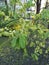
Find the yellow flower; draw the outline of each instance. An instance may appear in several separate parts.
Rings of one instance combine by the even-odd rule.
[[[31,16],[31,18],[35,19],[35,16]]]
[[[16,30],[20,30],[22,28],[20,27],[22,26],[18,25],[13,28]]]

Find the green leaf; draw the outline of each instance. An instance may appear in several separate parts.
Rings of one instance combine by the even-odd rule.
[[[34,60],[38,60],[38,56],[35,54],[31,54],[31,55]]]
[[[35,45],[34,41],[33,43],[32,41],[30,44],[30,47],[34,47]]]
[[[14,37],[11,42],[11,46],[14,47],[16,46],[16,39],[17,41],[16,37]]]
[[[19,39],[19,43],[21,48],[25,48],[26,46],[26,38],[24,34],[21,34]]]
[[[49,37],[49,32],[46,32],[45,35],[45,39]]]

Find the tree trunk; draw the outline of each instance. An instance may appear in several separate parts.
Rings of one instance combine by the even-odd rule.
[[[6,9],[6,13],[8,16],[8,5],[7,0],[5,0]]]
[[[5,4],[8,9],[8,7],[7,0],[5,0]]]
[[[16,5],[15,3],[14,6],[14,12],[15,14]]]
[[[37,0],[37,4],[36,2],[37,7],[36,14],[38,14],[40,12],[41,0]]]

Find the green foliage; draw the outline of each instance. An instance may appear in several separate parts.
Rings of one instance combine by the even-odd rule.
[[[49,30],[47,29],[47,27],[45,27],[45,25],[42,24],[43,20],[40,20],[40,17],[39,16],[41,16],[41,14],[38,14],[36,19],[36,17],[35,15],[34,16],[35,17],[34,20],[30,20],[30,21],[29,20],[27,21],[24,19],[20,17],[18,20],[16,20],[16,16],[15,17],[13,16],[14,17],[14,20],[12,20],[12,18],[8,16],[8,17],[5,15],[4,21],[5,22],[7,27],[4,26],[4,28],[3,27],[0,29],[0,37],[2,37],[2,36],[7,36],[11,38],[11,45],[13,48],[15,48],[15,49],[23,49],[25,54],[24,55],[28,55],[26,47],[27,49],[28,43],[30,48],[34,48],[34,52],[31,53],[31,55],[34,60],[38,60],[38,56],[40,56],[41,54],[43,54],[43,48],[45,48],[46,47],[46,42],[45,41],[49,37]],[[48,53],[49,52],[48,49],[45,50],[45,53]],[[39,20],[40,22],[37,21]],[[39,19],[37,19],[39,17]],[[4,24],[3,22],[2,24]],[[19,21],[17,22],[17,21]],[[11,22],[13,22],[11,23]],[[9,24],[11,24],[9,25]],[[30,35],[32,35],[30,36]],[[29,41],[29,40],[31,40]],[[1,25],[1,24],[0,24]],[[29,38],[29,39],[28,38]],[[27,40],[28,39],[28,40]],[[24,49],[25,49],[25,50]]]
[[[17,36],[13,38],[11,43],[12,47],[14,47],[18,49],[17,46],[18,44],[18,47],[23,49],[26,48],[26,36],[22,33],[23,34],[19,33],[18,34],[18,38]]]
[[[16,40],[18,40],[14,37],[11,42],[12,43],[12,47],[15,47],[16,45]]]
[[[49,19],[49,15],[47,14],[49,14],[49,10],[44,9],[41,14],[43,16],[40,18],[45,19]]]
[[[26,46],[26,38],[24,34],[21,34],[19,39],[19,43],[21,48],[25,48]]]
[[[35,54],[31,54],[31,55],[34,60],[38,60],[38,56]]]
[[[20,2],[20,0],[10,0],[10,3],[13,4]]]
[[[32,57],[34,60],[38,60],[38,57],[43,54],[43,48],[46,48],[46,40],[49,36],[49,29],[47,29],[47,28],[46,24],[47,26],[49,19],[48,21],[49,17],[49,15],[48,17],[49,10],[47,14],[47,11],[44,10],[42,13],[33,15],[32,18],[34,19],[30,20],[27,20],[23,18],[23,13],[25,18],[26,17],[27,19],[26,13],[26,9],[31,6],[32,6],[32,0],[30,0],[26,3],[22,4],[20,1],[16,0],[12,0],[11,4],[12,2],[12,6],[14,4],[15,6],[16,3],[20,3],[18,4],[22,6],[22,8],[18,10],[16,10],[15,14],[13,11],[9,10],[8,12],[9,12],[7,16],[5,13],[6,12],[0,11],[0,15],[1,19],[0,22],[1,20],[0,25],[0,37],[5,36],[10,38],[8,39],[11,39],[10,43],[11,41],[11,46],[16,49],[23,49],[23,50],[25,54],[23,55],[27,54],[26,55],[28,55],[27,52],[28,52],[27,49],[28,45],[29,47],[30,48],[35,48],[32,50],[35,50],[31,53],[30,53]],[[48,47],[45,51],[46,55],[49,51],[48,49],[49,49]]]

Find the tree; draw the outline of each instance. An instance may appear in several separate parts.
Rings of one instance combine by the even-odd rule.
[[[8,7],[9,9],[8,4],[7,0],[5,0],[6,10],[6,16],[8,13]]]
[[[5,0],[5,3],[7,10],[8,8],[7,0]]]
[[[38,14],[40,12],[41,0],[37,0],[36,4],[37,6],[36,13]]]

